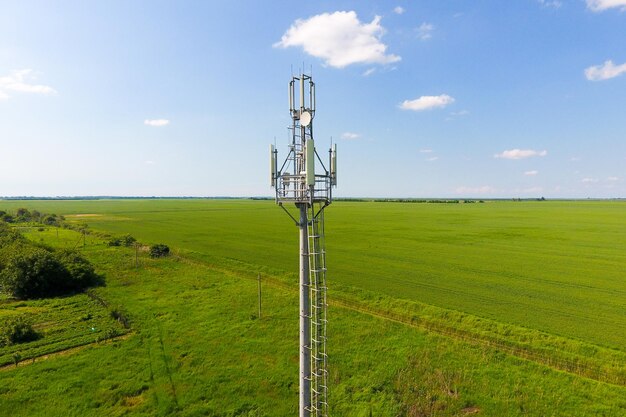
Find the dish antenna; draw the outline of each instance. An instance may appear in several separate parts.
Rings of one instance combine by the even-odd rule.
[[[291,218],[299,229],[300,243],[300,273],[299,277],[300,299],[300,350],[299,417],[328,417],[328,377],[326,343],[327,339],[326,260],[324,225],[324,210],[332,201],[332,187],[336,185],[336,144],[329,149],[328,169],[319,156],[316,150],[313,136],[313,121],[315,114],[315,85],[310,75],[302,74],[298,77],[293,77],[289,83],[289,107],[292,123],[289,128],[291,135],[288,155],[279,168],[278,161],[278,151],[270,144],[270,163],[271,185],[276,191],[276,202]],[[285,204],[294,204],[299,213],[295,217],[285,208]],[[296,106],[296,94],[299,102]]]

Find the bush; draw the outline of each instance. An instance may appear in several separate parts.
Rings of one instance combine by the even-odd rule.
[[[101,285],[104,283],[102,277],[97,274],[90,262],[83,258],[80,254],[75,251],[69,250],[60,250],[56,255],[61,264],[66,268],[70,275],[66,287],[68,291],[79,291],[89,287]]]
[[[136,240],[134,237],[128,234],[121,238],[121,242],[124,246],[129,247],[133,246],[135,244]]]
[[[51,253],[43,249],[20,246],[15,246],[16,250],[9,256],[3,269],[0,273],[0,282],[4,291],[20,299],[45,297],[51,295],[57,295],[63,293],[70,274],[60,261]]]
[[[152,246],[151,245],[149,253],[151,258],[158,258],[168,256],[170,252],[170,248],[167,245],[163,244],[156,244]]]
[[[3,291],[19,299],[40,298],[59,295],[81,291],[90,286],[103,284],[102,278],[96,274],[90,263],[75,252],[66,250],[53,253],[44,249],[20,245],[14,245],[8,255],[2,258],[3,268],[0,272],[0,283]]]
[[[52,215],[45,215],[41,221],[42,224],[53,226],[59,226],[59,222],[56,215],[54,214],[50,214]]]
[[[22,235],[12,229],[4,223],[0,223],[0,248],[10,245],[16,242],[21,242],[26,240],[22,236]]]
[[[19,343],[23,343],[36,340],[41,336],[32,328],[32,323],[26,316],[18,316],[16,317],[7,319],[5,322],[0,325],[0,347],[8,346]]]
[[[121,246],[121,238],[117,237],[112,237],[107,243],[108,246],[113,247]]]
[[[108,242],[108,246],[124,246],[128,247],[133,246],[136,241],[136,239],[132,236],[128,234],[122,237],[112,237]]]

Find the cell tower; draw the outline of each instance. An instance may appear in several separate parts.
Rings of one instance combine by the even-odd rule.
[[[315,149],[313,135],[313,121],[315,114],[315,85],[310,75],[302,74],[298,77],[293,77],[289,83],[289,109],[292,120],[290,128],[291,140],[288,154],[282,165],[278,165],[278,153],[274,146],[270,145],[271,169],[271,184],[276,190],[276,202],[294,221],[299,230],[300,242],[300,268],[299,272],[300,306],[300,352],[299,417],[328,416],[328,377],[326,344],[327,340],[326,257],[324,227],[324,209],[332,202],[332,187],[336,185],[336,145],[330,145],[327,168]],[[298,210],[298,217],[291,214],[284,205],[293,203]]]

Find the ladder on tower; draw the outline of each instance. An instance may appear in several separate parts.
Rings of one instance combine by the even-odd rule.
[[[308,233],[310,278],[310,298],[311,364],[311,417],[328,417],[328,404],[327,400],[328,384],[327,353],[326,349],[327,335],[326,258],[324,231],[324,211],[322,206],[316,213],[315,204],[311,204],[309,211]]]

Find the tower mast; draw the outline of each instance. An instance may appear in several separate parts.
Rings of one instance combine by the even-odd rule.
[[[316,109],[315,94],[315,85],[310,75],[302,74],[289,81],[289,109],[292,123],[289,128],[291,132],[291,141],[288,154],[282,165],[278,166],[278,153],[274,146],[270,145],[271,184],[276,190],[276,202],[294,221],[299,230],[300,253],[299,284],[300,296],[299,323],[300,327],[299,340],[300,361],[299,384],[299,417],[317,417],[328,416],[327,389],[328,378],[326,344],[327,307],[326,296],[326,255],[324,239],[324,210],[332,201],[332,187],[336,185],[336,144],[329,151],[328,169],[316,152],[313,135],[313,121]],[[294,204],[298,211],[297,215],[293,216],[284,204]],[[316,166],[321,168],[316,173]]]

